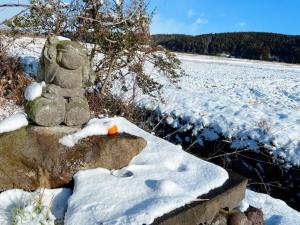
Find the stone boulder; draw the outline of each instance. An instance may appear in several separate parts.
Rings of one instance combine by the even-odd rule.
[[[253,225],[263,225],[264,223],[264,218],[263,211],[260,209],[258,209],[252,206],[250,206],[245,213],[248,219],[251,223]]]
[[[76,145],[72,148],[65,147],[59,143],[59,139],[65,135],[78,131],[78,128],[72,128],[64,126],[48,127],[29,126],[9,133],[0,134],[0,191],[15,188],[21,188],[25,190],[34,190],[40,187],[49,188],[55,188],[67,185],[72,181],[72,176],[80,170],[102,167],[109,169],[118,169],[127,165],[131,159],[135,156],[145,147],[146,143],[145,139],[127,134],[120,134],[113,136],[94,136],[83,139]]]

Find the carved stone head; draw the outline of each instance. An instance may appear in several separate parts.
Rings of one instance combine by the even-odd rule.
[[[40,61],[37,77],[39,81],[44,81],[48,84],[54,84],[59,86],[63,88],[78,88],[93,83],[94,79],[94,75],[90,67],[86,52],[83,47],[79,43],[67,40],[60,41],[56,37],[50,36],[47,40],[44,47]]]

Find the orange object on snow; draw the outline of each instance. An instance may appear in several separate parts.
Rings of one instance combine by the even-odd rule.
[[[113,126],[108,129],[108,135],[113,135],[117,133],[118,131],[118,127],[114,124]]]

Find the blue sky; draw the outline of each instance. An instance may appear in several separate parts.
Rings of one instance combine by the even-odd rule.
[[[174,33],[193,34],[214,33],[240,31],[252,31],[269,32],[289,34],[300,34],[300,0],[151,0],[151,8],[157,7],[155,16],[153,19],[151,30],[152,33]]]
[[[151,29],[151,33],[155,34],[160,33],[177,33],[197,35],[197,34],[242,31],[252,31],[269,32],[300,35],[300,0],[150,0],[150,9],[156,8],[156,13],[153,19]],[[16,12],[16,9],[0,9],[0,21]],[[19,2],[16,0],[0,0],[2,2]],[[28,0],[19,0],[22,3]]]

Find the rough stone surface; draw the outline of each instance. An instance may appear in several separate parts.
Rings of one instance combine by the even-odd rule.
[[[73,174],[80,170],[101,167],[112,169],[118,169],[127,165],[131,159],[141,151],[146,146],[146,141],[142,138],[126,134],[120,134],[113,136],[93,136],[82,140],[71,149],[59,144],[58,140],[63,136],[78,131],[78,128],[72,128],[63,126],[51,127],[46,127],[30,126],[8,133],[0,134],[0,191],[15,188],[21,188],[27,190],[34,190],[40,187],[53,188],[64,186],[71,182]]]
[[[90,115],[89,106],[87,101],[85,98],[75,97],[76,98],[71,98],[69,102],[66,105],[66,113],[64,121],[65,124],[69,126],[75,126],[78,124],[83,124],[87,121],[89,120]]]
[[[159,218],[154,221],[153,225],[192,225],[207,224],[211,224],[213,220],[216,216],[220,210],[225,208],[231,210],[238,206],[238,205],[244,197],[247,183],[247,179],[238,175],[234,173],[230,173],[230,176],[227,182],[222,186],[209,192],[209,193],[199,197],[199,199],[208,199],[201,201],[197,201],[175,210]]]
[[[236,212],[232,212],[228,219],[228,225],[251,225],[250,221],[248,219],[244,213],[237,211]]]
[[[220,214],[218,214],[213,220],[211,224],[212,225],[227,225],[227,219],[224,215]]]
[[[258,209],[254,207],[250,206],[245,213],[248,219],[252,224],[253,225],[262,225],[264,224],[264,220],[263,213],[261,209]]]
[[[56,37],[52,36],[47,39],[47,40],[43,49],[38,68],[37,79],[40,82],[45,81],[47,87],[43,89],[42,97],[32,102],[27,103],[25,110],[28,115],[36,124],[44,126],[54,126],[63,122],[70,126],[75,126],[85,124],[89,119],[90,113],[87,101],[84,96],[84,91],[83,87],[93,84],[94,78],[94,74],[91,69],[87,54],[82,45],[76,42],[68,41],[59,41]],[[64,104],[62,104],[61,98],[64,100]],[[47,117],[46,121],[42,120]]]
[[[39,97],[41,98],[38,98],[33,101],[27,102],[25,106],[25,110],[28,116],[36,123],[42,126],[55,126],[60,124],[65,120],[66,108],[65,106],[66,104],[64,99],[60,97],[53,100],[51,99],[45,98]]]

